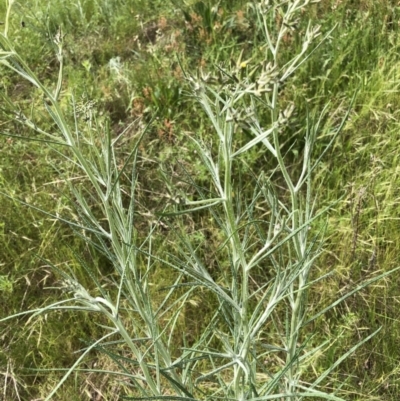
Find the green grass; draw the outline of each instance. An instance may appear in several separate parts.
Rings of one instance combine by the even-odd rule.
[[[169,294],[163,288],[174,285],[176,276],[172,266],[181,267],[190,246],[206,267],[213,280],[224,288],[231,284],[232,249],[220,245],[231,238],[221,227],[221,207],[161,220],[158,213],[182,209],[177,200],[197,201],[218,197],[205,162],[200,159],[203,143],[215,156],[220,148],[212,125],[194,97],[181,69],[194,74],[199,68],[216,75],[219,67],[232,72],[237,62],[250,59],[246,73],[262,61],[264,40],[253,11],[240,1],[220,3],[220,13],[216,13],[211,2],[170,2],[118,1],[111,3],[99,0],[59,5],[57,1],[14,4],[8,33],[18,52],[46,87],[55,90],[58,76],[57,47],[53,40],[59,26],[63,26],[65,63],[62,90],[58,101],[66,126],[74,127],[74,111],[70,101],[72,94],[83,111],[78,120],[79,130],[97,146],[108,144],[104,132],[115,138],[124,131],[115,148],[117,166],[139,145],[135,161],[137,178],[120,176],[122,193],[135,183],[135,243],[146,244],[146,250],[136,255],[137,274],[145,279],[153,309]],[[330,131],[338,127],[356,94],[346,125],[318,166],[311,183],[317,197],[315,214],[337,201],[326,217],[313,222],[310,235],[325,229],[323,251],[313,266],[310,279],[334,272],[328,278],[313,285],[307,298],[308,318],[361,284],[398,266],[398,115],[398,8],[382,1],[343,2],[329,1],[310,6],[295,32],[285,37],[280,54],[282,64],[300,51],[308,17],[319,20],[324,34],[338,24],[328,39],[288,81],[279,95],[283,105],[293,101],[296,111],[279,139],[290,177],[298,177],[302,168],[305,124],[327,107],[313,152],[316,158],[331,140]],[[3,317],[60,301],[62,272],[70,274],[94,296],[116,298],[113,246],[107,242],[100,248],[90,241],[101,241],[101,237],[90,236],[57,221],[57,215],[74,222],[85,222],[84,215],[78,215],[74,195],[86,197],[96,219],[104,212],[99,198],[78,169],[64,157],[77,157],[69,148],[27,139],[45,139],[17,121],[18,110],[33,116],[38,126],[58,138],[57,127],[47,113],[41,92],[4,67],[0,69],[1,93],[10,103],[2,102],[0,114],[1,145],[0,182],[2,193],[0,235],[0,295]],[[355,345],[381,327],[381,331],[342,362],[321,387],[348,400],[391,400],[399,398],[398,359],[399,321],[397,311],[399,281],[397,272],[359,291],[313,322],[298,341],[311,349],[330,339],[332,345],[319,353],[306,367],[302,378],[311,384]],[[54,371],[55,367],[69,370],[83,350],[106,333],[102,327],[111,323],[103,316],[72,311],[43,314],[28,322],[27,316],[1,323],[0,379],[4,384],[3,399],[45,399],[66,371]],[[79,370],[71,375],[55,396],[58,400],[91,399],[101,392],[103,399],[117,399],[123,395],[136,394],[125,379],[121,382],[114,375],[95,373],[94,368],[119,372],[125,367],[130,375],[138,368],[99,349],[91,351]],[[218,296],[187,286],[195,279],[185,278],[169,297],[169,303],[184,302],[169,349],[174,358],[180,354],[180,346],[193,347],[204,333],[218,303]],[[265,219],[266,203],[250,206],[261,170],[268,177],[277,164],[260,145],[248,150],[230,170],[236,188],[231,201],[235,211],[250,220]],[[284,302],[259,336],[275,344],[281,340],[287,306]],[[268,228],[264,221],[242,230],[238,238],[248,237],[249,250],[257,249]],[[253,268],[250,291],[274,278],[273,265],[269,261],[265,266]],[[80,142],[81,160],[95,160],[101,170],[102,160],[87,143]],[[281,201],[290,203],[283,176],[272,175]],[[131,358],[135,345],[113,344],[108,351]],[[279,371],[283,357],[279,353],[266,360],[273,372]],[[235,139],[237,146],[244,146],[253,137],[245,130]],[[138,317],[128,309],[123,311],[123,323],[129,326]],[[258,118],[266,127],[274,118],[261,107]],[[211,379],[195,391],[213,392],[216,388]],[[147,257],[149,224],[152,230],[152,258]],[[209,346],[221,353],[221,339],[211,338]],[[196,369],[205,373],[212,361],[197,362]],[[165,311],[161,324],[173,321],[172,311]],[[127,208],[131,198],[127,193],[121,200],[121,206]],[[138,145],[137,137],[150,122],[146,134]],[[222,373],[219,379],[229,383],[231,372]],[[5,3],[0,5],[0,20],[5,20]],[[290,259],[288,253],[279,256],[281,265]],[[249,303],[249,311],[256,306],[257,295]],[[88,100],[98,101],[92,110],[88,105]],[[226,323],[219,322],[219,330],[226,330]],[[186,344],[182,344],[181,332],[186,333]],[[166,377],[158,379],[167,388]],[[133,289],[125,288],[123,298]]]

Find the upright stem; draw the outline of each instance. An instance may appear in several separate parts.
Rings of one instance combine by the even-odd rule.
[[[244,361],[247,359],[250,343],[248,333],[249,326],[247,322],[248,318],[248,276],[246,259],[242,247],[234,205],[234,198],[232,178],[233,159],[232,156],[232,138],[234,130],[234,125],[230,122],[225,122],[223,127],[224,137],[222,146],[224,169],[224,210],[226,218],[226,224],[227,238],[229,238],[230,249],[232,256],[233,270],[235,273],[232,279],[232,287],[236,301],[241,307],[240,313],[234,313],[234,324],[235,330],[234,347],[234,351],[237,357]],[[234,379],[235,394],[238,399],[242,399],[244,392],[243,377],[244,373],[242,368],[237,364],[235,365],[235,381]],[[246,340],[246,344],[242,343]],[[241,275],[241,280],[238,279]]]
[[[297,280],[291,284],[288,295],[290,311],[289,335],[287,339],[286,350],[286,365],[288,366],[287,389],[287,394],[292,396],[296,389],[296,365],[294,362],[296,358],[300,324],[303,312],[302,300],[304,287],[304,281],[301,273]],[[300,226],[300,222],[301,218],[299,208],[299,192],[295,187],[287,169],[281,151],[281,147],[279,137],[279,90],[280,84],[277,80],[273,86],[271,101],[271,123],[273,127],[273,142],[279,167],[286,184],[291,200],[291,227],[289,227],[291,232],[296,232]],[[292,261],[288,261],[290,268],[297,268],[296,264],[302,261],[304,256],[302,250],[306,248],[301,243],[301,238],[302,232],[297,232],[290,241],[293,245],[296,260]],[[270,44],[274,67],[275,72],[280,70],[278,58],[280,43],[287,29],[282,23],[275,45]],[[294,11],[288,9],[288,13]]]

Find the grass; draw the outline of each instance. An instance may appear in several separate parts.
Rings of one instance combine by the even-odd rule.
[[[265,17],[273,46],[280,31],[272,13],[263,16],[240,2],[221,3],[218,11],[208,2],[148,6],[143,2],[116,2],[113,10],[106,9],[106,2],[96,1],[59,8],[53,1],[47,9],[41,2],[12,7],[8,36],[12,43],[2,37],[2,52],[14,48],[18,55],[8,59],[33,68],[36,89],[5,67],[1,69],[3,87],[1,180],[3,197],[1,288],[5,317],[32,309],[42,313],[30,319],[25,315],[3,322],[1,337],[4,345],[0,359],[5,399],[46,399],[84,351],[88,354],[59,388],[56,399],[118,399],[123,396],[178,396],[197,399],[274,397],[317,385],[332,398],[393,400],[398,397],[398,318],[396,314],[398,272],[375,282],[397,266],[397,114],[396,9],[385,2],[361,2],[357,9],[348,2],[326,2],[308,6],[293,34],[289,29],[273,62],[281,66],[301,52],[308,18],[319,18],[324,34],[339,24],[312,56],[282,86],[272,82],[262,105],[241,91],[250,89],[263,69],[252,72],[268,51],[268,41],[261,23]],[[286,126],[277,113],[267,111],[271,109],[296,107]],[[69,311],[50,311],[42,308],[69,298]],[[61,82],[56,54],[62,44],[65,61]],[[258,125],[271,128],[270,136],[253,143],[260,131]],[[31,120],[51,137],[32,132],[25,124]],[[61,44],[53,41],[60,24],[67,34]],[[250,106],[258,119],[234,113]],[[206,83],[193,72],[199,69],[210,75]],[[280,244],[271,255],[263,243]],[[94,342],[108,334],[111,340],[100,346]],[[331,147],[312,171],[315,163],[331,142]],[[337,129],[351,109],[342,131]],[[95,312],[78,314],[74,308]],[[57,82],[63,83],[58,97]],[[327,310],[339,298],[342,302]]]

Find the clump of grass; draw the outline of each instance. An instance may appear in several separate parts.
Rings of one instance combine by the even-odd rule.
[[[126,399],[229,399],[242,400],[303,399],[307,397],[341,400],[334,389],[324,388],[324,381],[343,360],[378,331],[372,333],[334,361],[324,372],[314,375],[312,369],[320,353],[329,348],[329,341],[314,345],[311,323],[352,294],[391,272],[367,280],[321,310],[312,313],[308,306],[308,295],[314,283],[324,277],[311,281],[316,260],[322,251],[323,229],[318,229],[321,217],[329,208],[316,213],[312,178],[326,150],[317,155],[312,155],[326,114],[330,112],[329,103],[317,114],[307,114],[307,125],[300,131],[304,138],[301,168],[295,173],[288,168],[287,154],[283,153],[282,138],[293,117],[294,106],[280,97],[280,89],[330,34],[316,42],[321,30],[309,24],[303,36],[300,52],[281,65],[280,51],[285,34],[296,29],[296,20],[310,1],[298,1],[281,3],[260,2],[253,5],[258,24],[264,35],[265,63],[252,68],[250,63],[241,59],[230,69],[221,68],[218,77],[205,72],[185,75],[213,130],[213,137],[188,136],[209,178],[207,187],[198,185],[192,171],[185,176],[192,189],[190,194],[174,186],[170,204],[150,218],[149,229],[144,236],[135,226],[141,217],[138,201],[139,147],[147,128],[133,135],[130,153],[123,159],[118,152],[123,135],[114,138],[107,123],[102,125],[93,114],[81,120],[72,97],[73,120],[68,117],[60,102],[63,72],[63,36],[60,30],[54,38],[60,64],[59,78],[53,91],[44,86],[13,47],[8,35],[10,3],[1,42],[0,62],[30,82],[43,97],[43,104],[54,123],[52,132],[41,129],[33,120],[15,107],[14,118],[35,132],[36,137],[54,148],[71,165],[71,174],[83,177],[78,185],[68,175],[64,175],[70,196],[76,204],[76,214],[69,218],[46,211],[47,215],[65,223],[96,252],[103,255],[113,272],[108,283],[96,275],[88,262],[77,256],[82,268],[93,281],[94,288],[86,287],[71,270],[46,262],[60,277],[60,288],[69,296],[44,308],[18,313],[1,321],[31,314],[30,320],[52,311],[80,311],[98,314],[105,333],[85,346],[80,356],[46,398],[51,399],[72,373],[81,371],[80,364],[94,350],[101,351],[113,361],[114,373],[124,379]],[[196,306],[198,295],[209,297],[214,308],[209,321],[198,336],[177,346],[174,342],[179,337],[180,319],[188,305]],[[212,267],[208,265],[205,253],[200,246],[204,241],[203,235],[193,236],[184,225],[189,217],[195,222],[198,216],[208,216],[217,234]],[[275,169],[240,173],[245,155],[256,147],[264,149],[275,163]],[[171,284],[158,293],[154,292],[153,271],[160,267],[170,269],[174,274]],[[159,226],[171,229],[175,237],[174,245],[163,253],[154,248]],[[327,133],[329,149],[343,128],[345,118]],[[268,110],[268,127],[262,124],[258,116]],[[244,195],[243,186],[252,187],[251,196]]]

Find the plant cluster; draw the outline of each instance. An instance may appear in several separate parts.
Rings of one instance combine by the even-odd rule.
[[[324,222],[340,201],[320,207],[317,183],[327,155],[336,145],[352,112],[355,94],[347,109],[333,108],[331,101],[321,105],[309,98],[301,108],[296,100],[309,89],[291,90],[317,54],[332,43],[333,27],[323,34],[320,26],[303,19],[314,0],[277,1],[265,0],[249,3],[247,10],[227,20],[219,7],[199,0],[190,12],[181,5],[187,31],[207,45],[201,50],[198,73],[180,56],[171,75],[153,85],[133,85],[121,57],[113,57],[106,63],[110,80],[116,84],[127,107],[120,115],[138,117],[120,130],[113,120],[99,114],[99,105],[85,92],[78,98],[65,90],[67,38],[59,25],[49,33],[56,56],[57,78],[54,86],[32,70],[12,36],[12,0],[7,1],[3,32],[0,36],[0,63],[13,79],[24,80],[21,98],[29,98],[30,87],[38,111],[14,100],[14,95],[3,91],[3,114],[22,132],[6,133],[8,141],[37,141],[51,150],[60,199],[57,203],[51,194],[53,209],[43,209],[32,196],[21,197],[5,187],[1,195],[13,207],[27,206],[34,216],[41,214],[53,225],[60,225],[59,234],[67,239],[70,259],[67,263],[55,263],[38,253],[32,264],[40,264],[44,272],[39,282],[51,281],[51,291],[65,296],[44,306],[26,307],[1,319],[0,323],[22,322],[33,331],[53,315],[58,319],[80,313],[96,322],[97,330],[70,366],[61,368],[63,375],[43,397],[47,401],[59,394],[71,375],[116,376],[114,392],[125,399],[206,400],[267,400],[344,399],[339,385],[328,381],[341,364],[381,330],[371,330],[339,356],[334,354],[334,341],[319,334],[317,324],[360,291],[397,271],[397,267],[363,278],[317,309],[312,303],[314,290],[335,273],[333,267],[320,275],[317,263],[323,255],[324,240],[329,229]],[[159,70],[166,60],[161,58],[160,42],[179,50],[177,30],[169,29],[168,19],[160,18],[135,39],[137,58],[144,46]],[[183,154],[172,160],[167,154],[156,158],[147,148],[152,144],[154,131],[173,148],[176,134],[175,112],[182,113],[186,100],[197,113],[192,122],[206,129],[181,134],[186,145],[179,150]],[[243,40],[258,44],[253,53],[245,45],[233,61],[220,60],[223,49],[212,67],[203,58],[206,48],[217,43],[216,31],[237,28]],[[359,237],[360,218],[367,188],[354,197],[352,254],[355,259]],[[90,18],[90,6],[112,15],[101,1],[63,10],[71,21],[78,10],[81,19],[96,24],[99,12]],[[19,384],[8,364],[4,394],[18,394]],[[92,355],[110,361],[101,368],[83,365]],[[0,276],[1,293],[11,293],[15,284],[6,276]],[[155,177],[144,168],[157,163],[158,187],[154,190],[148,177]],[[85,77],[89,80],[95,64],[86,59],[82,63]],[[344,327],[359,324],[358,316],[349,312],[345,317]],[[52,242],[50,228],[42,243],[48,248]],[[347,338],[344,330],[336,330],[337,341]],[[326,354],[331,360],[328,366],[320,363]],[[194,318],[206,312],[195,328]]]

